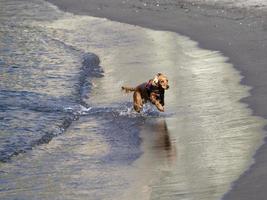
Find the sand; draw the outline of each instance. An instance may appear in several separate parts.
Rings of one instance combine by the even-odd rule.
[[[199,4],[199,1],[193,1],[185,3],[181,1],[177,2],[173,0],[166,1],[134,0],[48,0],[63,10],[77,14],[103,17],[118,21],[150,28],[154,29],[174,31],[180,34],[188,36],[192,39],[198,41],[201,47],[222,52],[225,56],[230,58],[229,62],[234,64],[234,67],[240,71],[243,78],[241,83],[252,87],[250,96],[241,101],[245,103],[252,109],[254,115],[267,118],[267,84],[266,80],[267,76],[267,12],[265,7],[267,3],[259,1],[248,1],[242,2],[224,1],[219,3],[207,1],[202,1],[207,4]],[[224,199],[260,200],[265,199],[266,194],[267,176],[266,170],[267,164],[267,146],[265,143],[257,152],[255,156],[255,164],[235,182],[231,191],[225,195]]]

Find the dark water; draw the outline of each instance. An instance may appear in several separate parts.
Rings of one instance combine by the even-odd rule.
[[[248,95],[249,88],[238,84],[242,77],[220,53],[198,48],[196,43],[187,38],[174,33],[151,30],[87,16],[78,16],[62,12],[50,4],[40,0],[6,1],[0,0],[0,177],[0,199],[185,199],[220,199],[242,172],[247,169],[252,162],[252,156],[262,141],[264,120],[250,115],[251,111],[243,104],[239,103],[240,99]],[[158,72],[162,72],[168,75],[171,88],[166,94],[166,113],[159,113],[152,105],[146,105],[142,114],[133,113],[131,103],[132,96],[120,92],[121,85],[134,86],[151,78]]]

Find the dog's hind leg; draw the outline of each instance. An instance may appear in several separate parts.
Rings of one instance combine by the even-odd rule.
[[[139,113],[140,113],[140,112],[143,107],[143,101],[141,95],[139,91],[135,91],[133,95],[133,106],[135,111]]]

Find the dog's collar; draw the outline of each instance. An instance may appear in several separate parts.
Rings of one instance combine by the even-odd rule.
[[[149,95],[151,92],[160,93],[159,90],[160,90],[159,87],[154,85],[153,83],[153,79],[152,79],[148,81],[145,87]]]
[[[149,80],[146,84],[145,88],[149,91],[150,91],[152,86],[154,86],[152,84],[153,80]]]

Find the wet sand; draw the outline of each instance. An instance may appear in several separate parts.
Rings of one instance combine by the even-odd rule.
[[[217,5],[202,5],[183,3],[173,3],[173,0],[163,4],[153,4],[149,1],[141,0],[130,1],[108,0],[79,0],[75,1],[67,0],[53,0],[49,1],[57,5],[62,9],[73,13],[110,18],[110,19],[160,30],[168,30],[183,34],[199,42],[201,47],[214,50],[218,50],[231,59],[229,61],[239,70],[244,77],[241,83],[252,87],[251,96],[242,99],[253,111],[254,115],[267,118],[267,92],[266,81],[267,71],[266,67],[267,63],[267,58],[266,54],[267,50],[267,16],[265,8],[259,4],[254,6],[239,8],[231,6]],[[235,182],[233,188],[225,197],[225,199],[240,199],[244,200],[249,199],[264,199],[266,195],[267,174],[265,173],[267,165],[267,146],[265,143],[257,152],[255,156],[255,164]]]

